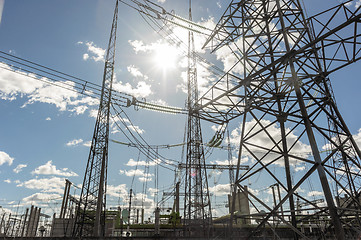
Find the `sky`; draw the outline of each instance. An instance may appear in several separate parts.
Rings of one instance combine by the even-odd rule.
[[[7,70],[10,66],[2,64],[0,70],[0,154],[0,212],[22,212],[32,204],[41,207],[51,216],[55,211],[58,215],[66,178],[78,187],[72,187],[71,194],[78,195],[83,179],[97,112],[97,101],[77,93],[50,85]],[[110,0],[31,0],[0,0],[0,51],[29,60],[100,85],[104,66],[104,56],[109,36],[115,2]],[[154,103],[184,108],[186,99],[186,61],[184,48],[171,46],[149,26],[135,10],[120,3],[118,25],[114,89]],[[174,168],[157,162],[139,153],[136,148],[110,142],[108,174],[108,207],[127,205],[128,196],[130,187],[135,193],[135,204],[147,206],[150,215],[157,200],[162,199],[162,192],[172,192],[176,178]],[[185,115],[173,115],[129,107],[124,109],[132,122],[124,120],[131,132],[140,134],[149,145],[168,145],[184,143]],[[361,142],[361,127],[359,106],[361,106],[359,63],[330,75],[338,107],[355,139]],[[208,0],[193,0],[193,20],[210,28],[214,27],[230,1]],[[224,206],[229,189],[228,172],[210,171],[208,175],[210,191],[215,209],[215,217],[228,213]],[[304,0],[308,16],[340,3],[336,0]],[[158,0],[158,4],[180,16],[187,17],[188,1]],[[205,39],[197,34],[195,41],[197,50],[222,69],[227,69],[227,59],[220,53],[211,55],[200,48]],[[208,70],[200,66],[198,70],[199,90],[204,92],[215,79]],[[162,156],[180,162],[182,158],[182,147],[157,149]],[[227,163],[227,151],[215,150],[207,155],[207,163]],[[126,143],[130,141],[120,132],[126,127],[112,122],[110,139]],[[212,138],[218,126],[202,121],[203,138],[206,143]],[[232,145],[236,145],[239,134],[238,126],[241,120],[234,120],[230,127]],[[265,199],[271,195],[255,183],[251,183],[253,191]],[[186,42],[188,33],[183,29],[174,28],[179,38]],[[162,207],[171,207],[173,201],[167,201]],[[359,2],[353,1],[355,7]]]

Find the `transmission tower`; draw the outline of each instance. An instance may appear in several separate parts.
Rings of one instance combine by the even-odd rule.
[[[193,32],[189,31],[188,36],[188,62],[187,83],[188,95],[187,102],[189,114],[188,116],[187,135],[186,175],[185,182],[184,220],[189,232],[190,231],[195,229],[199,232],[200,231],[199,226],[205,232],[208,228],[211,222],[211,206],[208,187],[208,183],[205,164],[205,160],[199,115],[195,110],[195,104],[198,99],[198,94],[197,71]],[[192,20],[191,5],[191,0],[189,2],[189,19]]]
[[[110,107],[112,86],[114,70],[116,36],[118,13],[118,0],[116,2],[110,37],[106,55],[102,87],[98,113],[93,135],[92,142],[89,155],[84,178],[79,203],[77,207],[75,224],[74,227],[73,235],[78,237],[87,236],[104,236],[106,196],[107,176],[108,154],[109,130]]]
[[[293,232],[295,239],[300,238],[308,239],[306,232],[301,231],[302,224],[311,222],[319,225],[319,236],[334,236],[338,239],[353,239],[360,234],[361,225],[359,217],[361,212],[360,197],[361,177],[360,152],[335,103],[329,78],[329,74],[361,59],[360,6],[355,11],[352,4],[341,4],[307,19],[299,0],[243,0],[232,1],[219,21],[205,45],[216,51],[227,50],[237,61],[227,74],[216,83],[197,102],[193,115],[215,123],[224,123],[241,116],[238,166],[245,157],[251,161],[250,169],[241,176],[239,166],[236,172],[234,191],[240,190],[247,193],[250,203],[256,212],[264,214],[250,237],[258,234],[267,226],[279,238],[278,226],[286,226],[289,231]],[[266,185],[278,184],[281,189],[281,200],[276,204],[271,203],[241,185],[247,182],[256,181],[259,174]],[[298,215],[295,206],[296,197],[311,205],[308,209]],[[321,192],[326,204],[321,206],[312,201],[312,192],[316,191]],[[244,218],[248,219],[253,217],[235,214],[233,206],[233,219]]]

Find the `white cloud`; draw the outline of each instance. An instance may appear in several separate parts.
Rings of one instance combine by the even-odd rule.
[[[361,127],[358,131],[358,133],[354,135],[353,136],[354,139],[359,148],[361,149]]]
[[[219,160],[211,161],[211,164],[224,165],[229,165],[229,164],[233,165],[237,165],[238,161],[238,158],[236,156],[232,156],[231,162],[230,163],[228,159],[226,160]],[[240,163],[240,165],[243,165],[249,161],[249,159],[246,155],[246,157],[242,157]]]
[[[160,160],[151,161],[145,162],[147,161],[136,161],[133,159],[129,159],[129,161],[124,165],[128,166],[132,166],[131,167],[139,165],[137,166],[154,166],[158,164],[159,164]]]
[[[17,187],[24,187],[30,189],[40,190],[43,192],[53,192],[62,194],[64,190],[65,183],[65,179],[63,178],[56,177],[53,177],[49,178],[41,178],[31,179],[17,185]]]
[[[248,191],[253,194],[256,195],[260,194],[259,193],[259,190],[250,188],[248,186]]]
[[[117,197],[121,196],[122,198],[126,198],[123,196],[127,196],[128,195],[128,191],[126,187],[126,184],[121,184],[117,186],[109,185],[107,187],[107,195],[115,197]]]
[[[154,174],[149,173],[145,173],[144,170],[140,169],[133,169],[129,170],[120,170],[119,172],[120,174],[124,174],[129,177],[137,176],[141,176],[137,179],[142,182],[148,181],[152,181],[152,176],[154,176]]]
[[[119,130],[118,127],[119,126],[113,125],[111,130],[111,134],[115,134],[119,132],[121,131]]]
[[[89,59],[89,54],[85,53],[84,55],[83,53],[83,60],[85,61]]]
[[[68,168],[58,169],[57,169],[55,165],[52,164],[52,161],[49,161],[45,164],[40,166],[33,171],[32,174],[45,175],[56,175],[68,177],[74,176],[78,176],[79,175],[74,172],[70,171]]]
[[[230,194],[230,184],[219,184],[212,187],[209,187],[209,192],[214,194],[216,196],[221,196]]]
[[[26,205],[35,204],[38,202],[42,202],[57,199],[55,200],[61,199],[61,195],[60,194],[52,193],[36,193],[22,199],[22,203]]]
[[[142,129],[141,130],[139,126],[131,125],[126,126],[131,130],[135,132],[139,132],[137,133],[142,134],[146,131]]]
[[[89,59],[93,60],[96,62],[100,61],[104,61],[106,50],[96,46],[93,42],[86,42],[86,43],[79,41],[78,44],[83,45],[85,44],[87,47],[87,51],[90,53],[87,53],[83,54],[83,60],[85,60],[85,61]]]
[[[141,182],[148,182],[152,181],[152,177],[146,176],[148,177],[140,177],[137,179]]]
[[[197,65],[197,78],[199,95],[202,96],[209,90],[213,83],[217,80],[214,76],[209,70],[209,69],[202,65],[198,64]],[[182,84],[178,85],[177,88],[180,88],[184,93],[188,93],[187,86],[187,81],[188,83],[187,76],[187,71],[183,71],[181,74],[182,80],[183,80]]]
[[[222,6],[220,1],[219,1],[216,3],[218,8],[221,8]]]
[[[132,200],[132,205],[134,202],[134,206],[139,206],[137,207],[143,206],[145,209],[146,212],[148,209],[148,213],[149,213],[155,210],[154,209],[155,204],[153,200],[147,197],[148,196],[141,193],[137,193]]]
[[[9,166],[12,165],[14,158],[11,157],[6,153],[2,151],[0,151],[0,166],[6,163],[8,163]]]
[[[143,77],[143,75],[140,71],[139,68],[138,68],[133,65],[131,65],[127,67],[128,72],[135,77]]]
[[[89,111],[89,117],[96,118],[97,118],[98,112],[98,110],[94,109],[93,109]]]
[[[319,191],[311,191],[307,193],[307,196],[311,197],[312,196],[324,196],[323,192]]]
[[[128,171],[125,171],[125,175],[130,177],[131,176],[142,176],[144,175],[144,171],[140,169],[132,169]]]
[[[155,188],[148,188],[148,192],[150,193],[150,196],[154,197],[157,193],[158,195],[159,189]]]
[[[222,127],[222,125],[213,125],[212,124],[211,129],[215,132],[219,131]]]
[[[66,146],[75,146],[80,144],[84,141],[81,139],[75,139],[73,140],[72,140],[67,143],[66,142]]]
[[[52,118],[48,117],[44,120],[49,121],[51,121],[51,119]]]
[[[181,48],[171,45],[165,41],[163,40],[159,40],[155,42],[148,44],[143,43],[143,41],[139,40],[133,40],[135,41],[128,40],[129,44],[133,47],[134,52],[137,54],[141,52],[146,53],[152,53],[151,55],[154,57],[153,62],[156,64],[160,62],[162,62],[166,59],[160,59],[157,57],[167,57],[168,61],[172,59],[175,60],[181,56],[184,55],[183,50],[181,50]],[[187,31],[182,29],[183,28],[179,28],[181,32],[179,35],[179,33],[175,33],[177,35],[182,37],[183,42],[187,42],[188,33]],[[173,29],[174,33],[177,29]]]
[[[17,165],[17,167],[12,170],[16,173],[17,173],[21,172],[23,168],[27,167],[27,164],[21,164]]]
[[[132,169],[130,170],[120,170],[120,174],[125,174],[125,175],[130,177],[135,176],[146,176],[144,175],[150,176],[154,176],[154,174],[149,173],[147,174],[143,171],[145,170],[137,169]]]
[[[74,107],[71,111],[70,109],[71,112],[75,112],[77,116],[78,115],[83,114],[88,108],[87,106],[81,105],[83,106],[78,106]]]
[[[295,167],[295,169],[294,169],[296,172],[305,170],[306,167],[304,166],[298,166],[300,167]]]
[[[78,97],[77,93],[64,88],[59,87],[51,84],[44,83],[42,86],[36,89],[28,95],[29,100],[22,106],[24,107],[32,103],[39,102],[44,103],[53,104],[62,111],[63,111],[67,110],[67,106],[72,104],[72,100],[74,100]],[[75,84],[73,82],[67,81],[64,83],[67,84],[71,86],[72,88]],[[35,81],[34,79],[33,82]]]
[[[182,46],[181,42],[186,43],[188,40],[188,31],[180,27],[171,27],[171,31],[174,33],[173,38],[169,37],[169,42],[174,42],[174,39],[179,39],[179,44],[177,43],[170,44],[165,40],[160,40],[150,43],[145,43],[140,40],[128,41],[136,54],[145,53],[153,57],[152,62],[162,68],[169,69],[172,65],[187,69],[187,63],[186,58],[187,52],[180,46]],[[198,89],[201,95],[210,87],[213,81],[217,80],[207,67],[203,67],[206,65],[197,64],[197,75]],[[197,52],[202,53],[206,51],[202,47],[206,37],[197,35],[195,39],[195,48]],[[185,94],[187,91],[187,72],[184,70],[181,74],[182,80],[183,80],[181,84],[177,84],[177,89],[181,89]],[[133,95],[141,95],[139,92],[134,90],[129,83],[123,85],[119,90]],[[200,22],[200,24],[210,29],[216,25],[213,18],[211,18]],[[150,87],[145,85],[139,86],[138,84],[137,89],[141,87],[143,97],[152,94]],[[175,61],[170,60],[175,58]],[[174,64],[170,63],[174,61]],[[174,38],[175,34],[176,38]]]
[[[4,182],[9,183],[11,183],[11,180],[10,179],[6,179],[5,181],[4,179]]]
[[[136,87],[133,87],[130,83],[126,83],[124,84],[120,81],[118,82],[114,82],[113,84],[113,88],[116,92],[117,91],[129,94],[135,97],[146,97],[152,94],[151,85],[150,85],[143,81],[140,81],[138,82]]]
[[[141,40],[133,40],[135,41],[129,40],[128,43],[132,46],[134,51],[136,52],[134,53],[143,52],[148,52],[154,50],[154,46],[153,45],[149,45],[149,46],[144,44]]]
[[[165,0],[157,0],[157,2],[161,3],[165,3],[167,1]]]
[[[93,143],[91,141],[87,141],[83,143],[83,146],[87,147],[91,147],[91,143]]]
[[[361,149],[361,128],[360,128],[357,133],[353,135],[353,137],[358,147]],[[323,150],[325,150],[329,151],[334,149],[336,147],[330,143],[328,143],[323,146],[322,147]],[[345,140],[343,136],[341,136],[341,141],[344,141]],[[336,141],[335,137],[333,137],[332,140],[337,142],[339,141]]]
[[[357,0],[355,3],[355,8],[358,8],[361,4],[361,0]]]
[[[5,63],[0,63],[0,99],[11,101],[17,99],[18,96],[22,97],[26,96],[27,100],[22,107],[25,107],[36,102],[46,103],[55,105],[61,111],[69,110],[79,114],[85,112],[83,105],[88,106],[96,105],[99,101],[89,97],[84,97],[69,89],[75,90],[74,85],[76,84],[70,81],[60,82],[56,82],[57,86],[50,84],[52,82],[45,78],[39,78],[35,75],[13,69]]]
[[[33,92],[38,88],[42,87],[43,83],[39,81],[36,81],[30,77],[36,76],[33,74],[29,74],[21,75],[17,73],[24,73],[20,71],[13,72],[11,67],[4,63],[0,63],[0,98],[6,100],[16,100],[16,95],[21,94],[21,95],[25,94],[29,94]]]
[[[270,120],[260,120],[258,125],[257,120],[253,119],[250,121],[246,122],[246,128],[245,132],[250,136],[252,135],[252,138],[247,140],[245,143],[252,153],[259,159],[263,158],[263,163],[266,163],[277,158],[279,158],[274,164],[281,166],[284,166],[284,160],[281,158],[280,160],[280,153],[268,153],[268,149],[272,149],[274,146],[272,139],[276,142],[279,142],[281,139],[281,131],[279,127],[275,124],[271,124]],[[311,150],[310,146],[304,143],[288,128],[286,128],[287,142],[287,146],[294,146],[290,150],[290,154],[300,157],[306,158],[311,155]],[[231,142],[234,146],[238,146],[240,141],[241,124],[239,128],[234,129],[231,133]],[[301,162],[291,157],[290,160],[290,164],[295,166]],[[253,159],[253,156],[248,151],[244,151],[243,156]],[[267,126],[266,131],[267,129],[268,134],[264,131],[261,130],[261,123],[263,127]],[[253,143],[251,145],[247,143]]]
[[[237,64],[241,56],[238,50],[237,50],[239,46],[243,46],[242,43],[242,38],[239,38],[236,42],[226,46],[219,49],[215,52],[217,59],[218,60],[222,61],[224,67],[224,71],[232,73],[236,73],[241,74],[244,72],[245,67],[241,64]],[[248,67],[250,66],[245,66]]]
[[[127,67],[128,72],[133,76],[137,78],[138,77],[143,78],[145,80],[149,79],[148,78],[148,76],[143,74],[144,73],[141,73],[140,69],[134,65],[131,65]]]

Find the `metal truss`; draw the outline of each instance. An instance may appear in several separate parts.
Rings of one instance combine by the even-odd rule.
[[[111,93],[114,71],[116,36],[118,13],[118,0],[116,0],[116,3],[111,31],[105,62],[103,80],[99,108],[87,164],[79,202],[77,208],[74,229],[73,233],[74,237],[91,236],[104,236],[105,218],[106,193],[107,179],[108,152],[109,132],[110,102],[111,104]]]
[[[188,77],[187,81],[188,95],[187,103],[189,111],[187,130],[187,150],[185,171],[186,169],[185,186],[184,211],[184,221],[186,233],[188,236],[195,232],[199,234],[203,231],[204,236],[208,236],[209,232],[209,228],[212,221],[211,205],[209,193],[207,176],[204,152],[201,128],[200,119],[195,111],[194,113],[195,103],[198,99],[197,66],[194,48],[194,39],[193,32],[189,31],[188,40]],[[191,7],[191,1],[189,1],[189,19],[192,20]]]
[[[361,9],[352,10],[346,2],[310,18],[306,18],[299,0],[245,0],[232,1],[206,43],[214,51],[228,50],[235,60],[234,66],[198,100],[195,112],[202,118],[215,123],[224,123],[241,116],[240,146],[238,160],[238,165],[246,158],[252,163],[249,170],[240,176],[240,168],[236,171],[234,192],[238,189],[247,193],[253,209],[263,216],[251,235],[256,235],[266,226],[270,227],[276,237],[281,238],[275,229],[280,226],[290,228],[294,233],[294,238],[308,239],[311,235],[301,227],[308,222],[318,226],[318,236],[334,236],[338,239],[354,238],[360,234],[361,224],[359,217],[361,212],[360,197],[361,178],[360,151],[336,106],[328,75],[360,59],[360,25]],[[267,186],[278,185],[281,193],[278,201],[263,200],[255,193],[242,186],[247,181],[257,181],[259,173]],[[322,192],[326,204],[318,205],[314,202],[310,193],[317,191]],[[310,209],[297,211],[296,198],[311,205]],[[235,214],[234,218],[250,218],[252,215],[242,216]]]
[[[218,24],[207,42],[212,43],[211,49],[215,51],[221,48],[227,48],[238,61],[229,71],[221,78],[199,99],[197,108],[200,112],[201,118],[217,123],[228,121],[244,113],[246,98],[244,90],[244,85],[251,85],[255,88],[262,86],[272,79],[274,74],[281,74],[286,68],[288,59],[293,59],[302,71],[298,73],[298,77],[301,81],[312,78],[323,77],[360,59],[361,55],[360,51],[361,43],[360,22],[361,12],[360,7],[351,11],[346,2],[305,20],[302,10],[297,10],[297,1],[285,1],[286,4],[293,5],[292,9],[283,11],[285,26],[281,27],[281,22],[276,9],[275,1],[242,1],[232,2]],[[282,31],[286,31],[290,49],[286,50]],[[257,90],[253,90],[250,94],[262,102],[262,98]],[[241,63],[244,67],[243,73],[237,69]],[[264,12],[264,5],[268,13]],[[286,74],[281,78],[286,79]]]

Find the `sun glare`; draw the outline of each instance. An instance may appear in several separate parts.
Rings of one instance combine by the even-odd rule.
[[[171,69],[175,68],[176,66],[177,61],[178,57],[178,52],[176,48],[167,44],[159,44],[155,49],[155,51],[154,60],[157,66],[158,67],[164,70]]]

